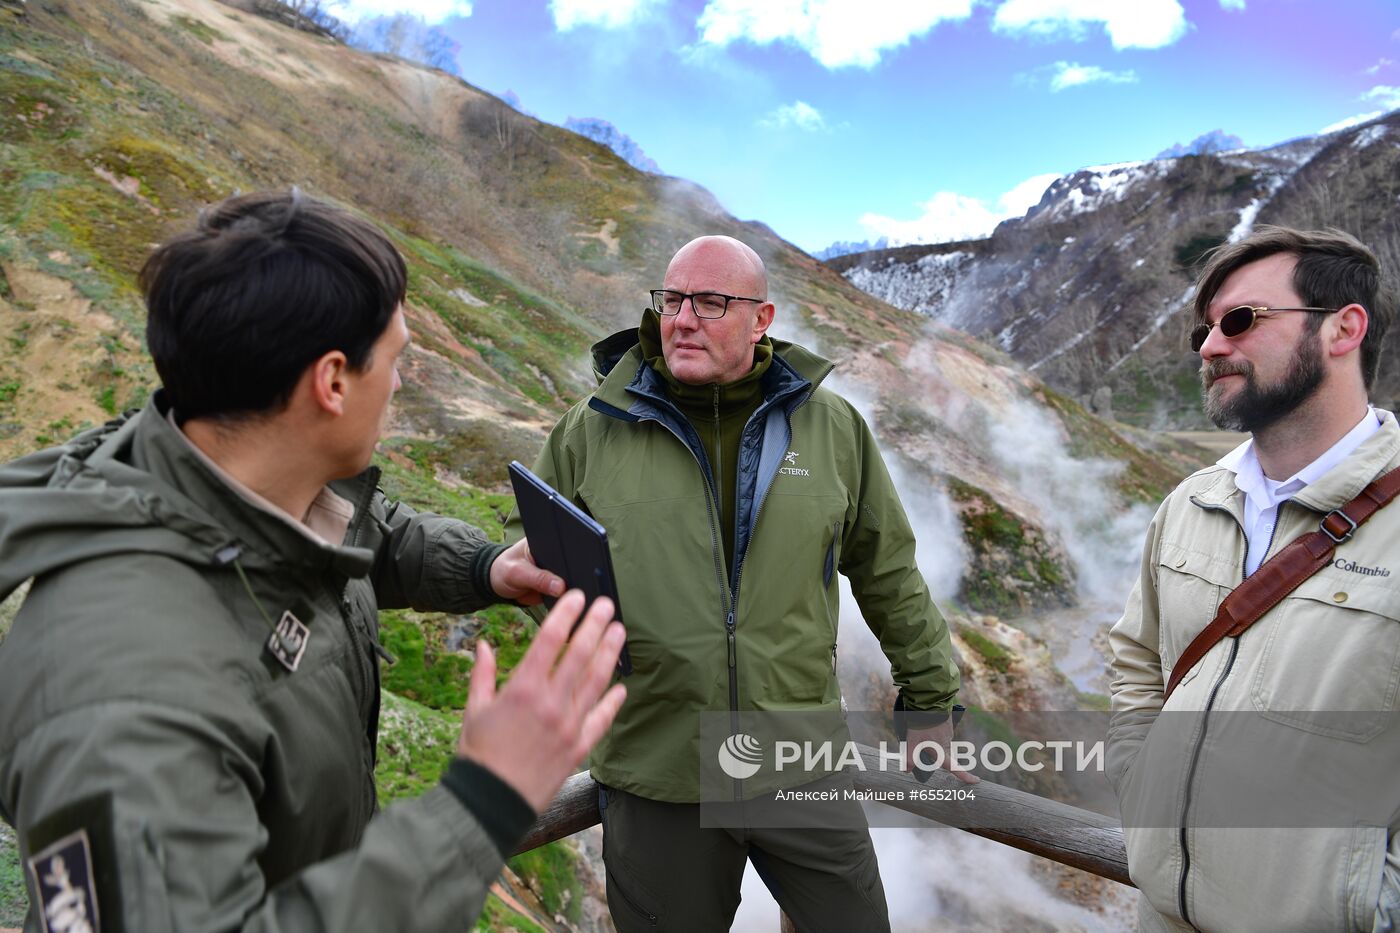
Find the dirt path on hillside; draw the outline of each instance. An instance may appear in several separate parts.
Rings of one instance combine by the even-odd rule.
[[[1195,444],[1208,450],[1221,457],[1250,437],[1248,433],[1217,431],[1181,431],[1167,432],[1169,436],[1179,440]]]

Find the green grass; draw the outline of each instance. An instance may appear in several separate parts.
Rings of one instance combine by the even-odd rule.
[[[12,380],[0,383],[0,404],[7,404],[13,401],[21,387],[21,382]]]
[[[176,24],[206,45],[212,45],[215,40],[229,41],[229,37],[224,33],[200,20],[182,15],[171,16],[171,22]]]
[[[951,476],[946,478],[950,495],[958,505],[964,539],[973,555],[958,594],[962,603],[976,611],[1003,614],[1025,611],[1027,599],[1032,606],[1064,604],[1073,588],[1073,573],[1056,559],[1040,529],[1022,522],[1016,515],[1002,508],[990,494],[976,486]]]
[[[460,727],[460,714],[435,710],[385,691],[382,698],[375,780],[380,803],[385,805],[397,799],[416,797],[436,785],[453,756]]]
[[[488,898],[483,915],[474,929],[483,933],[497,933],[504,930],[522,931],[522,933],[546,933],[541,927],[527,918],[516,913],[508,907],[493,894]]]
[[[1002,674],[1007,673],[1014,659],[1014,655],[998,644],[975,630],[967,629],[960,633],[963,640],[967,643],[994,669]]]
[[[28,902],[24,876],[13,831],[6,825],[0,822],[0,926],[17,928],[22,926],[27,910]]]
[[[581,913],[581,888],[577,871],[578,854],[571,847],[557,843],[552,843],[512,858],[509,863],[513,871],[524,879],[539,899],[550,916],[563,915],[576,924]]]

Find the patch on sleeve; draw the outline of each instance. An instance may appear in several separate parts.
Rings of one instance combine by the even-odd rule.
[[[80,829],[54,842],[26,861],[38,902],[35,906],[45,933],[99,933],[101,927],[91,842],[86,830]]]
[[[37,822],[25,835],[23,850],[27,855],[25,866],[33,913],[40,920],[40,929],[49,933],[124,933],[123,902],[116,858],[111,794],[103,793],[72,802]]]

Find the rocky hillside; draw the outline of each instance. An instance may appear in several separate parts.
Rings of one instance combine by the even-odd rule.
[[[1132,423],[1157,427],[1190,427],[1204,423],[1199,409],[1198,362],[1185,346],[1190,289],[1202,255],[1215,246],[1245,236],[1254,224],[1270,223],[1309,227],[1337,226],[1360,237],[1378,252],[1393,289],[1400,281],[1400,111],[1359,127],[1262,150],[1236,150],[1085,169],[1056,180],[1024,218],[1003,222],[989,238],[977,241],[872,251],[833,259],[828,264],[870,294],[993,342],[1054,388]],[[1388,408],[1400,401],[1400,367],[1383,363],[1375,398]],[[1387,342],[1387,357],[1400,348],[1400,328],[1393,328]]]
[[[497,531],[510,505],[503,466],[513,458],[532,460],[552,422],[591,386],[587,346],[615,329],[632,325],[673,250],[697,234],[728,233],[751,243],[767,261],[779,314],[778,335],[800,340],[839,362],[835,384],[862,405],[884,445],[921,536],[920,564],[944,600],[983,616],[1015,616],[1073,604],[1105,590],[1101,567],[1135,551],[1145,508],[1198,462],[1198,453],[1096,418],[990,345],[872,297],[757,223],[737,220],[694,183],[636,170],[604,146],[533,119],[451,75],[383,55],[370,55],[255,13],[267,0],[0,0],[0,460],[18,456],[144,401],[155,378],[142,349],[143,315],[133,278],[151,245],[190,223],[198,207],[237,191],[293,185],[361,210],[389,231],[410,265],[408,315],[414,337],[389,434],[377,457],[389,492]],[[384,682],[404,702],[387,705],[380,789],[386,800],[432,781],[446,754],[441,734],[463,701],[472,638],[491,639],[508,669],[528,640],[518,612],[500,609],[464,617],[384,613],[385,643],[400,660]],[[587,926],[591,862],[566,845],[516,863],[517,884],[492,902],[495,917],[531,915],[530,924]],[[958,623],[961,645],[1004,675],[1009,653],[1036,658],[1041,649],[992,622]],[[13,853],[0,839],[0,881],[14,868]]]

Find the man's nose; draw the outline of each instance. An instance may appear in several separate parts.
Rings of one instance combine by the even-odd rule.
[[[1223,335],[1218,325],[1211,327],[1198,353],[1204,361],[1228,355],[1233,351],[1233,342]]]
[[[693,297],[688,296],[683,299],[676,316],[676,325],[687,330],[693,330],[698,329],[701,320],[695,312]]]

